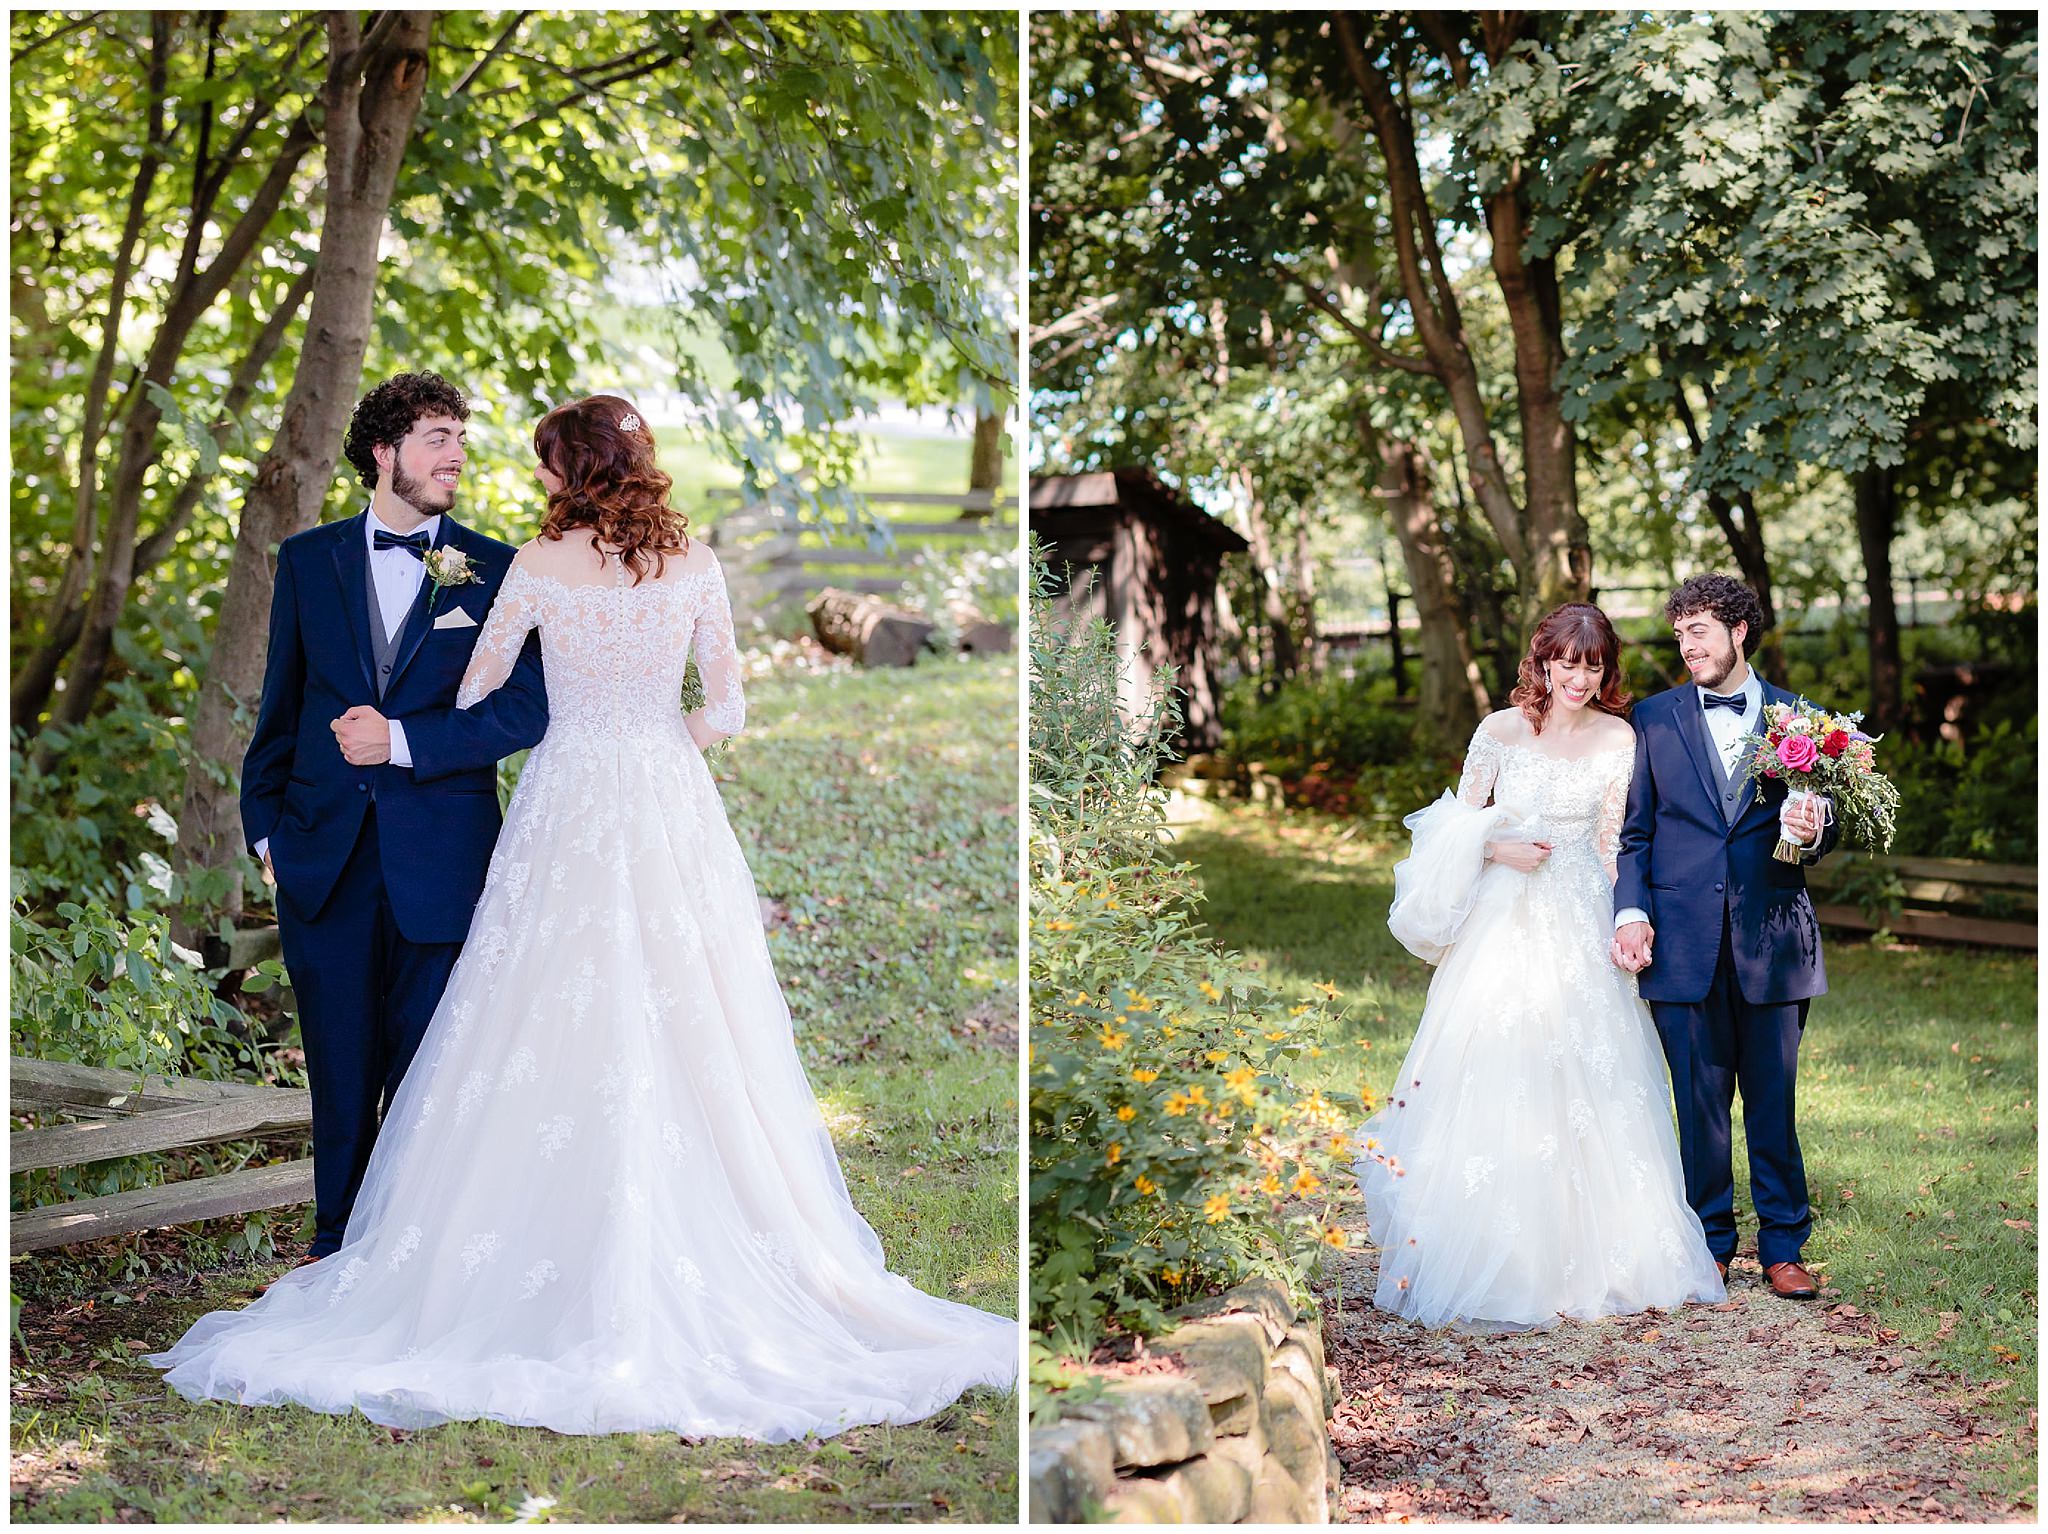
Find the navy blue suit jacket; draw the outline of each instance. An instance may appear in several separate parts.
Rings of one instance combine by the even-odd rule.
[[[1725,922],[1741,994],[1752,1005],[1784,1004],[1818,996],[1827,990],[1819,929],[1800,866],[1773,860],[1786,786],[1771,779],[1745,790],[1732,825],[1723,819],[1713,751],[1695,684],[1686,684],[1639,702],[1630,719],[1636,735],[1634,768],[1617,854],[1616,913],[1633,906],[1647,911],[1655,931],[1654,960],[1638,977],[1640,995],[1649,1002],[1696,1003],[1705,999],[1719,962]],[[1840,833],[1831,823],[1804,861],[1811,864],[1832,849]],[[1795,702],[1794,696],[1764,681],[1764,703]]]
[[[461,942],[466,936],[501,823],[496,782],[498,760],[537,743],[548,725],[538,634],[532,633],[507,682],[470,711],[453,705],[487,613],[516,553],[512,547],[464,527],[443,513],[436,548],[452,544],[466,552],[481,582],[445,588],[427,613],[432,584],[424,581],[403,628],[390,682],[381,701],[373,679],[365,513],[289,537],[279,546],[266,669],[258,717],[243,767],[240,808],[249,845],[267,838],[280,895],[306,921],[318,916],[357,840],[367,808],[375,801],[388,898],[402,936],[419,943]],[[331,732],[332,721],[358,704],[403,721],[413,766],[348,764]],[[474,626],[432,626],[457,608],[475,620]]]

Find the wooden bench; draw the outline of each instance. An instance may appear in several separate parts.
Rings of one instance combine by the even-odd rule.
[[[14,1113],[63,1113],[72,1118],[54,1125],[13,1131],[9,1136],[11,1171],[76,1166],[109,1159],[311,1127],[311,1097],[308,1091],[240,1083],[187,1080],[15,1057],[10,1059],[10,1110]],[[313,1161],[309,1158],[16,1212],[10,1215],[10,1251],[18,1254],[122,1233],[308,1203],[313,1198]]]
[[[1888,930],[1897,936],[1931,941],[2038,950],[2037,869],[2027,866],[1984,863],[1966,859],[1882,856],[1850,852],[1834,854],[1806,872],[1817,915],[1822,924],[1850,931]],[[1897,915],[1871,914],[1863,908],[1883,890],[1900,906]]]

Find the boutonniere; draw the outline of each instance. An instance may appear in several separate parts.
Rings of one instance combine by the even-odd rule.
[[[428,551],[424,557],[424,564],[428,578],[432,585],[428,606],[430,616],[441,590],[450,587],[480,583],[482,578],[476,571],[466,553],[453,545],[445,545],[440,548]]]

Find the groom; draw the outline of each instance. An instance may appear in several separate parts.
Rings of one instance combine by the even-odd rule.
[[[1820,935],[1801,866],[1772,859],[1780,835],[1805,848],[1804,865],[1831,851],[1838,837],[1824,800],[1791,805],[1783,783],[1745,784],[1740,773],[1745,741],[1761,728],[1764,705],[1796,700],[1750,670],[1745,647],[1762,627],[1761,604],[1746,584],[1712,573],[1684,582],[1665,606],[1693,682],[1644,700],[1634,709],[1635,762],[1618,849],[1614,962],[1639,976],[1640,993],[1651,1008],[1672,1075],[1687,1196],[1725,1280],[1737,1241],[1731,1149],[1731,1107],[1739,1084],[1743,1102],[1760,1262],[1775,1294],[1811,1300],[1819,1288],[1799,1259],[1812,1222],[1795,1122],[1796,1059],[1811,999],[1827,990]]]
[[[279,545],[265,675],[254,735],[244,760],[240,807],[248,842],[274,878],[283,955],[297,997],[312,1097],[317,1231],[306,1262],[339,1248],[377,1133],[445,987],[479,897],[500,824],[495,762],[540,740],[548,721],[537,634],[530,638],[508,682],[469,712],[453,707],[475,640],[516,551],[457,523],[451,514],[466,459],[467,401],[446,379],[426,372],[397,375],[368,392],[355,409],[343,451],[372,493],[364,513],[290,537]],[[426,556],[444,548],[466,554],[472,580],[438,585]]]

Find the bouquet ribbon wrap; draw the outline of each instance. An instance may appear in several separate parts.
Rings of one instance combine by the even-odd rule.
[[[1513,818],[1499,806],[1480,808],[1466,804],[1448,789],[1439,800],[1403,820],[1413,836],[1410,855],[1394,868],[1395,893],[1388,917],[1389,930],[1404,947],[1428,964],[1436,965],[1454,944],[1477,899],[1481,879],[1486,867],[1484,847]]]

